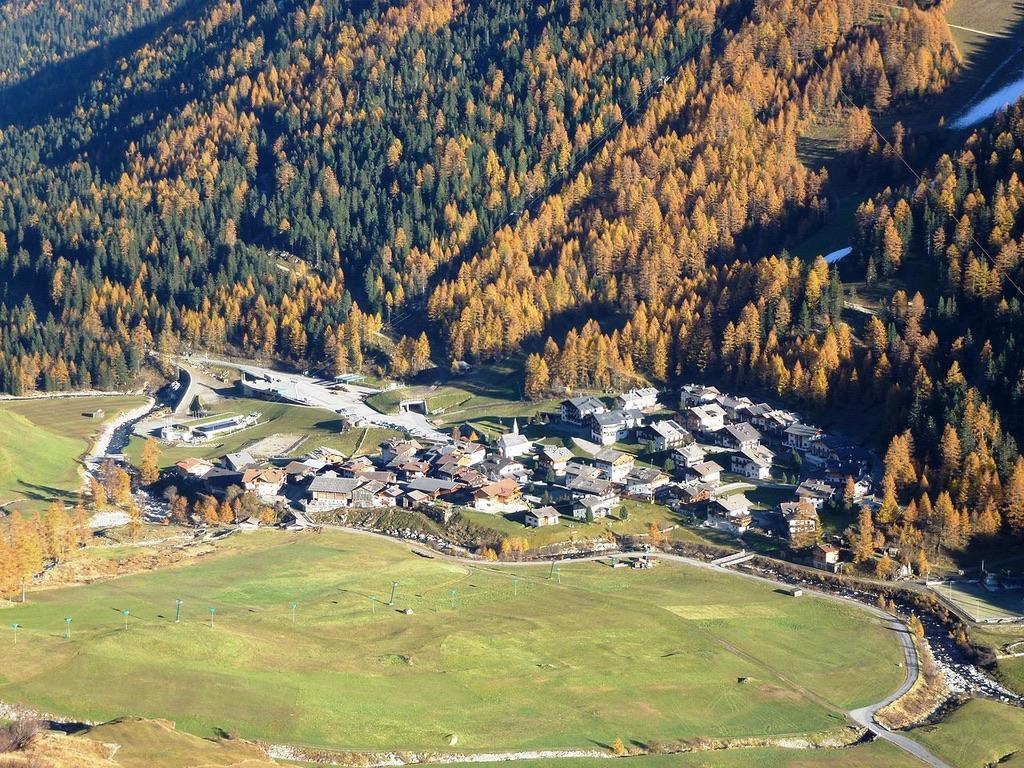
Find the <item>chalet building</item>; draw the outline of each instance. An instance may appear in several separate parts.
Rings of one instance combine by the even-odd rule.
[[[784,439],[784,431],[798,421],[796,415],[788,411],[773,408],[769,405],[762,403],[741,409],[740,416],[764,434],[780,439]]]
[[[421,444],[414,440],[406,441],[390,441],[384,442],[381,446],[381,461],[385,464],[390,464],[396,460],[407,461],[413,459],[422,448]]]
[[[291,461],[283,468],[288,483],[302,483],[316,475],[322,469],[324,465],[307,459],[303,461]]]
[[[712,494],[717,486],[710,483],[701,483],[697,481],[691,481],[675,487],[675,491],[674,495],[685,505],[694,505],[710,501]]]
[[[781,502],[779,509],[782,517],[783,531],[789,541],[816,537],[820,523],[817,511],[813,504],[806,501]]]
[[[748,397],[735,397],[725,394],[721,394],[714,400],[725,412],[728,419],[733,420],[738,420],[742,410],[753,405],[753,402]]]
[[[246,468],[259,464],[252,455],[246,451],[241,452],[229,453],[224,456],[222,460],[222,465],[226,468],[233,471],[241,471]]]
[[[751,502],[742,494],[713,498],[708,504],[707,519],[709,526],[735,534],[742,534],[750,527],[752,520],[750,513]]]
[[[723,393],[715,387],[696,384],[689,384],[682,387],[680,393],[680,408],[684,409],[707,404],[714,402]]]
[[[483,477],[494,482],[510,478],[521,484],[525,483],[529,477],[529,472],[521,462],[512,459],[497,457],[491,457],[479,466],[479,470]],[[475,471],[469,468],[459,468],[452,477],[455,479],[459,478],[465,470]]]
[[[650,442],[656,452],[665,451],[685,445],[693,441],[692,435],[674,420],[668,419],[650,423],[643,429],[642,438]]]
[[[834,487],[822,481],[813,479],[807,479],[798,485],[795,492],[798,500],[805,500],[811,503],[816,509],[820,509],[833,498],[835,491]]]
[[[176,462],[175,467],[177,472],[182,478],[194,480],[204,478],[215,466],[210,462],[199,458],[189,457]]]
[[[717,444],[730,450],[740,450],[749,449],[759,445],[761,438],[760,434],[750,423],[743,422],[725,425],[714,433],[714,439]]]
[[[600,445],[610,445],[614,443],[626,441],[637,427],[643,424],[643,413],[636,410],[621,411],[617,410],[594,414],[589,417],[589,423],[591,431],[591,440]]]
[[[572,507],[572,514],[575,519],[580,520],[597,519],[607,517],[611,510],[620,504],[620,500],[617,494],[607,497],[586,495],[575,500]]]
[[[605,448],[594,454],[594,463],[604,478],[614,483],[621,483],[633,469],[635,461],[634,456],[609,448]]]
[[[545,472],[550,469],[557,476],[563,475],[569,462],[574,458],[573,452],[564,446],[554,445],[539,444],[536,448],[537,454],[537,463],[543,468]]]
[[[821,438],[824,433],[818,428],[813,426],[800,423],[795,423],[784,430],[785,445],[790,448],[803,452],[809,450],[814,442]]]
[[[614,487],[609,480],[597,476],[587,475],[577,475],[566,483],[566,487],[572,497],[577,499],[586,496],[595,496],[603,498],[612,498],[615,494]]]
[[[701,483],[708,483],[716,485],[721,482],[721,473],[723,469],[720,465],[713,461],[704,461],[693,466],[687,469],[687,476]]]
[[[429,463],[413,458],[406,459],[396,459],[387,465],[388,469],[396,473],[401,480],[408,481],[424,477],[432,469]]]
[[[331,473],[315,476],[307,490],[304,506],[305,510],[310,512],[319,511],[324,511],[352,506],[353,491],[366,481],[359,478],[343,478]]]
[[[337,466],[337,471],[340,476],[353,477],[361,475],[366,472],[374,470],[375,466],[371,459],[367,456],[359,456],[346,459]]]
[[[498,513],[516,511],[523,508],[522,491],[518,483],[512,479],[505,479],[498,482],[488,484],[476,490],[473,495],[473,507],[480,511],[494,513]]]
[[[648,387],[647,388],[633,389],[619,395],[615,399],[617,408],[621,410],[635,410],[646,411],[656,409],[658,405],[658,390],[654,388]]]
[[[352,492],[352,499],[351,503],[353,507],[362,508],[390,507],[396,506],[397,498],[401,495],[401,491],[395,486],[388,486],[379,481],[371,480],[359,486]]]
[[[773,461],[775,457],[774,453],[762,445],[757,445],[751,448],[744,448],[731,455],[731,469],[733,473],[752,479],[763,480],[770,478]]]
[[[690,407],[684,413],[684,424],[689,430],[708,434],[714,433],[725,426],[726,411],[715,402],[705,405]]]
[[[676,449],[672,454],[672,457],[677,466],[685,469],[689,469],[705,460],[706,453],[702,448],[695,443],[690,443]]]
[[[577,426],[584,426],[593,415],[603,413],[607,410],[603,402],[597,398],[590,396],[579,396],[563,401],[560,407],[561,421]]]
[[[840,564],[840,550],[836,547],[830,544],[822,543],[815,544],[812,554],[812,562],[814,567],[832,572],[838,572]]]
[[[462,487],[459,482],[438,478],[422,477],[411,480],[406,486],[406,491],[419,491],[425,494],[432,501],[459,491]]]
[[[559,513],[552,506],[546,506],[528,510],[525,515],[525,524],[530,527],[543,527],[557,525],[560,519]]]
[[[625,494],[633,498],[646,499],[652,499],[659,490],[667,485],[669,481],[668,476],[657,470],[645,468],[634,468],[625,478],[623,482]]]
[[[242,471],[242,486],[245,490],[250,491],[262,498],[270,498],[278,496],[286,480],[286,474],[283,469],[268,467],[252,467]]]

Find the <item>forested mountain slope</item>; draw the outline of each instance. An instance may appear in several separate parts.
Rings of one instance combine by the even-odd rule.
[[[234,346],[248,353],[359,366],[392,313],[415,317],[425,295],[444,328],[432,337],[450,357],[493,357],[543,329],[535,307],[525,306],[522,329],[501,329],[483,318],[479,334],[504,336],[501,345],[467,342],[457,320],[466,302],[451,293],[462,277],[433,289],[438,268],[471,259],[466,268],[491,272],[509,240],[575,201],[596,248],[585,273],[566,259],[574,303],[586,306],[595,292],[629,311],[638,299],[668,299],[705,263],[772,247],[787,231],[821,215],[820,175],[799,165],[792,152],[795,130],[812,113],[836,109],[838,83],[878,108],[940,88],[957,66],[939,11],[886,15],[869,0],[737,4],[705,0],[683,3],[408,2],[404,3],[241,2],[226,0],[183,7],[173,23],[95,77],[72,109],[18,114],[14,104],[0,144],[0,331],[0,387],[12,391],[125,381],[149,346]],[[531,269],[557,269],[552,239]],[[543,206],[491,237],[529,201]],[[622,290],[602,283],[625,264]],[[482,273],[471,290],[477,299],[491,291]],[[623,226],[643,242],[619,244]],[[484,310],[502,314],[513,294]]]
[[[0,86],[8,86],[38,74],[49,67],[89,51],[105,48],[117,39],[147,25],[158,23],[181,4],[181,0],[42,0],[5,0],[0,6]]]
[[[486,238],[491,226],[543,190],[618,124],[671,67],[693,55],[715,24],[710,11],[676,9],[656,2],[535,5],[531,2],[411,2],[406,3],[210,2],[97,76],[70,114],[18,114],[3,130],[0,159],[0,275],[4,276],[0,386],[9,390],[125,379],[153,337],[219,349],[230,343],[266,355],[321,358],[325,353],[357,364],[381,320],[350,312],[352,293],[366,313],[388,312],[424,288],[437,266]],[[302,259],[286,269],[273,254]]]

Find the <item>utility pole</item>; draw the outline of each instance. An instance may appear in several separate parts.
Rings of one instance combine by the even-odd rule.
[[[70,641],[71,637],[71,627],[72,617],[65,617],[64,621],[66,625],[65,634],[65,639]]]
[[[392,581],[391,588],[391,595],[390,600],[388,604],[389,606],[393,606],[395,602],[396,590],[398,585],[398,581]]]
[[[180,623],[180,619],[181,609],[183,601],[180,597],[176,601],[176,606],[175,623]]]

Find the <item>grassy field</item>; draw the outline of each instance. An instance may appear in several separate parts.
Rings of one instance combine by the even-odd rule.
[[[145,398],[133,396],[112,396],[0,401],[0,502],[14,502],[15,509],[32,510],[41,508],[54,498],[71,499],[80,487],[79,460],[106,423],[120,414],[142,404]],[[88,414],[99,408],[104,410],[105,418],[93,419]]]
[[[629,499],[624,502],[628,514],[626,520],[621,520],[615,515],[589,523],[564,517],[558,525],[539,528],[529,528],[523,523],[524,513],[511,513],[507,515],[492,514],[466,508],[460,510],[460,514],[473,524],[495,530],[499,535],[525,537],[534,548],[575,539],[590,539],[599,537],[607,530],[619,535],[646,533],[652,521],[661,528],[677,523],[677,515],[665,506]]]
[[[343,424],[335,414],[321,409],[243,398],[231,398],[218,401],[211,416],[191,423],[201,423],[232,415],[240,415],[258,411],[262,416],[258,425],[214,440],[208,443],[191,446],[163,446],[160,462],[165,467],[189,456],[210,459],[247,448],[257,442],[275,435],[290,435],[295,437],[293,455],[304,454],[317,447],[328,446],[348,455],[375,453],[380,442],[399,435],[396,431],[380,428],[354,429],[343,432]],[[125,453],[131,461],[138,463],[144,441],[141,437],[134,435]]]
[[[664,564],[650,571],[614,570],[599,564],[562,565],[560,584],[548,579],[548,567],[471,567],[415,556],[396,543],[334,531],[315,535],[262,532],[233,538],[221,552],[192,565],[80,587],[36,592],[28,604],[4,611],[4,622],[22,624],[17,645],[8,644],[0,677],[0,699],[33,704],[45,710],[102,720],[128,713],[173,719],[179,727],[205,737],[218,727],[267,740],[351,748],[444,748],[448,734],[459,734],[459,747],[472,750],[590,745],[595,741],[798,733],[826,729],[844,721],[832,708],[847,708],[880,699],[902,680],[899,650],[890,633],[868,614],[818,598],[793,599],[764,585],[717,573]],[[183,621],[174,625],[174,600],[185,599]],[[73,617],[73,640],[63,640],[65,616]],[[391,608],[384,605],[394,579],[399,597]],[[296,624],[291,619],[290,602],[297,601]],[[217,608],[213,628],[208,625],[210,607]],[[131,610],[127,632],[120,611]]]
[[[1003,659],[998,661],[998,679],[1006,686],[1024,696],[1024,657]]]
[[[982,768],[997,764],[1003,768],[1021,768],[1024,764],[1024,710],[986,700],[971,700],[945,718],[939,724],[915,729],[909,735],[926,746],[935,754],[957,768]]]

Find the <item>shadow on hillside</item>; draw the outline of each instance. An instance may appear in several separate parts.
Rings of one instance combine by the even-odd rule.
[[[60,118],[70,115],[79,97],[89,90],[92,83],[105,70],[111,70],[118,60],[156,38],[164,30],[183,21],[196,11],[209,4],[212,0],[184,0],[179,7],[161,18],[125,34],[107,41],[103,44],[42,68],[39,72],[0,90],[0,122],[14,124],[25,128],[43,124],[52,118]]]
[[[54,500],[71,501],[76,500],[78,495],[68,490],[45,485],[29,483],[20,480],[18,483],[20,491],[27,499],[38,501],[49,502]]]

